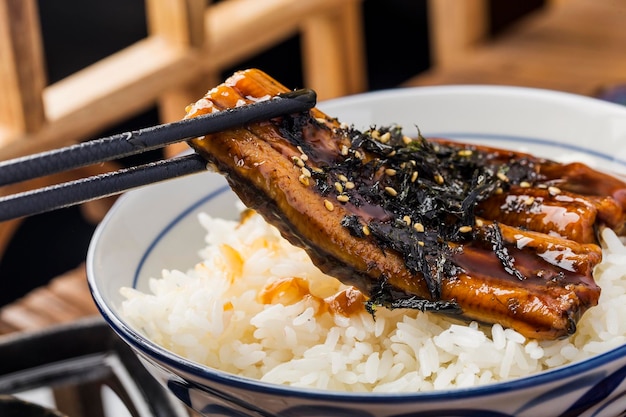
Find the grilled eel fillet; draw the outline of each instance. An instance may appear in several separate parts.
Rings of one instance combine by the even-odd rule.
[[[554,339],[572,334],[581,315],[597,303],[600,291],[592,276],[594,266],[602,260],[594,229],[602,225],[619,229],[624,226],[625,184],[580,164],[564,165],[519,153],[440,140],[405,137],[397,126],[359,132],[314,109],[308,111],[190,140],[190,145],[226,176],[231,187],[246,205],[258,211],[292,243],[305,249],[319,269],[360,290],[368,297],[367,307],[412,308],[437,311],[487,323],[500,323],[534,339]],[[247,70],[235,74],[187,109],[188,118],[269,98],[288,89],[261,71]]]

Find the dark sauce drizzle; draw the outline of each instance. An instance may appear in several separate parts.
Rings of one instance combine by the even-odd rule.
[[[332,128],[335,137],[349,138],[350,146],[337,151],[337,145],[326,142],[329,135],[319,135],[320,129],[332,129],[325,123],[317,120],[306,114],[283,118],[279,127],[282,135],[309,156],[316,166],[312,171],[314,186],[320,195],[327,197],[345,196],[342,204],[346,204],[352,214],[343,218],[341,225],[357,238],[372,237],[381,249],[395,251],[402,256],[407,268],[413,273],[422,274],[427,284],[431,301],[396,293],[387,283],[386,277],[381,278],[368,303],[368,309],[373,312],[377,304],[392,308],[416,308],[422,310],[458,310],[455,301],[440,300],[442,281],[458,276],[461,268],[451,261],[462,250],[463,244],[477,238],[476,229],[475,206],[495,193],[505,192],[510,186],[524,182],[532,184],[539,180],[535,162],[522,156],[514,156],[505,161],[487,152],[479,151],[470,144],[451,146],[427,140],[420,134],[415,138],[408,138],[399,126],[372,127],[364,133],[352,127]],[[514,266],[515,260],[506,250],[498,224],[494,223],[485,235],[506,272],[521,280],[525,277]]]

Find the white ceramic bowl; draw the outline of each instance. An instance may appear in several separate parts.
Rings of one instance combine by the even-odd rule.
[[[196,213],[205,211],[215,216],[231,218],[234,196],[220,175],[207,173],[161,183],[128,193],[120,199],[96,231],[88,255],[88,279],[95,301],[112,328],[135,350],[146,366],[169,390],[194,409],[211,416],[393,416],[397,417],[440,416],[615,416],[626,413],[626,345],[588,360],[529,377],[488,386],[413,394],[354,394],[305,390],[257,382],[194,364],[156,345],[120,317],[120,286],[132,286],[145,290],[148,276],[158,277],[162,268],[186,270],[199,261],[196,254],[204,244],[204,232],[197,222]],[[620,174],[626,173],[626,108],[592,99],[561,93],[513,87],[447,86],[383,91],[339,99],[319,104],[329,114],[363,129],[373,124],[400,123],[410,135],[416,133],[415,123],[425,136],[441,136],[528,151],[542,156],[577,159]]]

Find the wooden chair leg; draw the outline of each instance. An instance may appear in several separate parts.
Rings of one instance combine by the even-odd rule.
[[[146,0],[147,10],[148,26],[151,36],[161,37],[171,44],[176,45],[183,49],[193,49],[200,50],[205,43],[204,13],[210,1],[206,0]],[[163,93],[158,100],[159,118],[162,123],[177,121],[185,116],[185,107],[196,100],[207,91],[202,88],[207,84],[203,78],[194,78],[191,82],[177,86]],[[166,157],[170,157],[186,149],[186,145],[183,143],[167,146],[164,152]]]
[[[42,93],[45,86],[45,77],[41,39],[41,34],[39,30],[37,4],[36,0],[7,0],[0,2],[0,92],[0,129],[6,129],[17,134],[32,132],[41,128],[45,122],[45,114]],[[12,135],[1,135],[6,137]]]
[[[162,39],[171,45],[182,50],[199,50],[203,47],[205,34],[204,25],[204,13],[207,4],[207,0],[146,0],[146,9],[149,35]],[[179,120],[184,116],[184,107],[197,97],[200,84],[196,76],[190,82],[177,84],[174,88],[165,91],[158,99],[160,119],[163,123]]]
[[[344,57],[343,61],[346,69],[346,77],[347,93],[352,94],[364,92],[368,89],[364,39],[364,34],[362,10],[362,1],[350,1],[344,3],[342,7],[341,16],[340,27],[343,32],[341,39],[344,46]]]
[[[463,59],[463,55],[487,35],[487,0],[467,0],[460,2],[453,0],[428,0],[428,6],[429,20],[430,24],[429,33],[431,40],[431,58],[433,65],[441,68],[453,66]]]
[[[0,261],[3,255],[11,239],[12,238],[22,222],[22,219],[16,219],[7,221],[4,222],[0,222]]]
[[[343,70],[340,64],[344,50],[336,40],[340,38],[341,34],[333,21],[336,18],[324,15],[310,17],[303,25],[302,36],[302,43],[304,74],[305,85],[315,90],[320,100],[342,95],[345,89]]]
[[[360,25],[360,2],[351,1],[339,6],[335,13],[321,13],[310,17],[302,24],[302,43],[305,85],[316,90],[319,100],[327,99],[365,90],[365,67],[362,48],[359,39],[362,35],[362,29]]]

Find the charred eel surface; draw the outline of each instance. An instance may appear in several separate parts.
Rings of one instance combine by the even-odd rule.
[[[291,115],[191,140],[190,145],[226,176],[230,185],[246,205],[258,211],[292,243],[305,249],[321,270],[362,291],[368,298],[367,307],[373,312],[377,306],[431,310],[489,323],[500,323],[534,339],[560,338],[573,333],[582,314],[597,303],[600,291],[592,276],[594,266],[601,261],[601,251],[595,237],[597,227],[623,228],[626,186],[618,180],[581,165],[569,166],[515,152],[442,140],[406,137],[398,126],[373,128],[364,132],[342,124],[315,108],[305,113]],[[272,97],[289,90],[259,70],[240,71],[188,108],[188,118]]]

